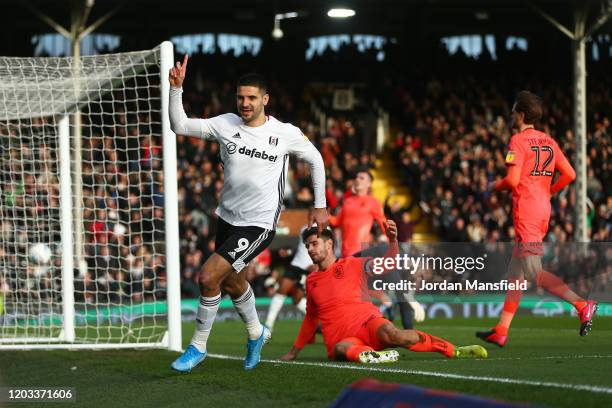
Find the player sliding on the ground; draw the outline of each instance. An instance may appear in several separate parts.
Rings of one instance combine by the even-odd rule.
[[[445,340],[417,330],[400,330],[383,317],[378,308],[371,303],[367,290],[367,275],[371,275],[371,257],[358,258],[350,256],[345,258],[337,259],[334,254],[334,241],[332,232],[328,229],[320,233],[313,227],[303,232],[303,239],[313,262],[320,270],[309,273],[306,285],[307,311],[293,348],[281,358],[288,361],[297,359],[298,354],[315,332],[319,321],[322,326],[322,332],[329,360],[345,360],[364,363],[378,363],[396,361],[400,354],[395,350],[384,350],[388,348],[401,347],[418,352],[438,352],[450,358],[486,358],[487,351],[481,346],[472,346],[458,347]],[[397,230],[395,223],[391,220],[386,220],[386,233],[389,239],[389,248],[385,256],[394,257],[398,253]]]
[[[289,154],[294,154],[310,164],[315,197],[315,207],[311,221],[316,221],[320,229],[324,228],[328,219],[324,190],[325,184],[324,164],[320,154],[298,128],[266,115],[264,111],[269,99],[266,83],[261,76],[254,74],[245,75],[239,79],[236,92],[237,108],[240,116],[230,113],[207,119],[188,119],[182,105],[182,85],[185,77],[188,60],[186,55],[182,65],[179,61],[170,71],[169,80],[171,85],[169,107],[172,130],[178,134],[218,140],[221,146],[220,152],[224,167],[224,182],[219,205],[215,213],[219,216],[214,253],[205,263],[199,281],[201,296],[197,313],[195,333],[188,348],[171,366],[175,370],[187,372],[203,361],[207,354],[206,345],[220,302],[222,289],[231,296],[234,305],[245,324],[248,332],[247,354],[243,364],[246,371],[255,368],[259,361],[262,347],[271,337],[270,331],[260,323],[255,306],[255,296],[242,271],[249,262],[267,247],[274,237],[276,226],[281,211]]]
[[[542,116],[542,104],[540,98],[528,91],[520,91],[512,109],[513,128],[518,128],[519,133],[512,136],[505,161],[508,171],[506,177],[491,186],[497,191],[512,190],[513,210],[513,222],[516,233],[513,255],[510,265],[510,280],[518,282],[527,279],[573,305],[577,311],[581,324],[579,332],[581,336],[587,335],[591,329],[593,317],[597,309],[597,302],[584,300],[574,292],[558,277],[542,268],[541,260],[543,239],[548,229],[551,210],[550,197],[561,190],[575,179],[575,172],[565,156],[554,139],[545,133],[535,130],[534,126]],[[522,290],[507,291],[503,310],[498,323],[493,329],[476,333],[477,337],[502,347],[506,344],[510,325],[519,306]],[[558,170],[561,174],[556,182],[552,184],[554,172]]]

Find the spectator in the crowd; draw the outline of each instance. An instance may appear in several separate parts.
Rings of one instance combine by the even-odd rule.
[[[384,210],[386,217],[391,219],[396,223],[398,231],[398,241],[406,243],[411,242],[416,226],[422,222],[426,216],[426,213],[430,210],[423,204],[419,216],[415,219],[412,218],[411,212],[414,206],[415,200],[412,201],[409,205],[402,207],[400,201],[391,199],[395,193],[394,191],[390,191],[385,200],[384,206]]]

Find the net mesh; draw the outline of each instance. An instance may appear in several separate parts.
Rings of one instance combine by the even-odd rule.
[[[159,48],[150,51],[83,57],[77,65],[72,58],[0,58],[0,190],[0,343],[61,341],[63,311],[62,306],[59,146],[59,122],[65,115],[70,117],[70,146],[75,277],[74,284],[76,339],[82,343],[159,343],[166,330],[163,188],[160,81],[159,73],[160,53]]]

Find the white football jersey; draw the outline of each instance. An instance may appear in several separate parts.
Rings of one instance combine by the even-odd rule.
[[[313,262],[307,250],[303,240],[302,233],[308,228],[305,226],[300,230],[299,237],[299,243],[296,249],[296,252],[290,264],[290,265],[294,266],[303,270],[307,270],[313,263]]]
[[[270,116],[263,125],[255,127],[246,126],[240,117],[232,113],[224,114],[208,119],[189,119],[185,114],[182,103],[182,89],[171,88],[169,106],[171,127],[174,132],[178,134],[217,140],[220,145],[220,153],[224,169],[224,182],[219,205],[216,211],[217,215],[234,226],[255,226],[274,231],[280,214],[287,174],[289,154],[294,154],[310,164],[315,198],[315,208],[325,208],[325,172],[321,155],[299,128],[287,123],[281,122]]]

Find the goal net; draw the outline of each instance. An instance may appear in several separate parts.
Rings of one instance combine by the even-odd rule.
[[[180,295],[178,291],[178,246],[165,242],[178,241],[176,198],[176,151],[167,120],[167,71],[173,62],[172,44],[165,43],[154,50],[77,58],[0,58],[0,264],[0,348],[165,347],[180,349]]]

